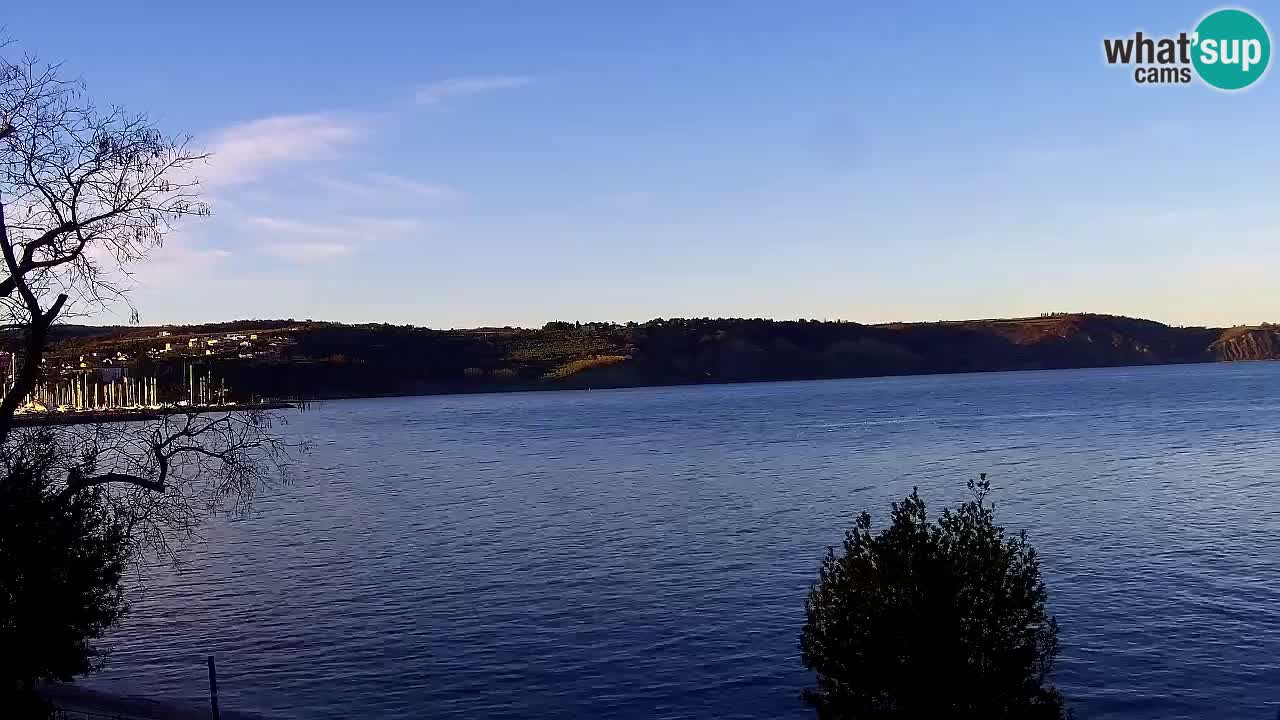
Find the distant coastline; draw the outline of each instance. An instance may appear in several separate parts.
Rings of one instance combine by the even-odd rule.
[[[867,380],[901,378],[940,377],[1002,373],[1024,373],[1157,367],[1168,367],[1238,363],[1258,363],[1279,362],[1280,358],[1270,359],[1226,361],[1201,361],[1085,366],[1081,367],[1017,368],[994,370],[963,370],[947,372],[905,373],[837,377],[725,380],[717,380],[698,382],[680,382],[602,385],[597,386],[560,384],[554,385],[520,385],[495,388],[456,388],[410,392],[391,392],[375,394],[336,395],[309,398],[301,404],[305,406],[352,400],[368,400],[477,395],[514,394],[573,391],[580,392],[636,389],[689,388],[712,386],[728,386],[776,383],[795,383],[849,380]],[[281,408],[294,408],[294,403],[279,403]]]
[[[864,325],[859,323],[749,319],[664,319],[628,324],[552,322],[537,330],[511,327],[444,330],[377,324],[354,325],[294,320],[260,320],[185,326],[125,327],[62,326],[50,357],[63,372],[125,372],[157,377],[180,394],[193,366],[225,381],[234,399],[242,402],[264,398],[314,400],[571,389],[595,389],[1006,371],[1154,365],[1280,359],[1280,327],[1269,325],[1226,328],[1176,327],[1141,319],[1095,314],[1054,314],[1031,318]]]
[[[190,415],[287,409],[295,407],[292,403],[279,401],[239,404],[196,406],[178,406],[174,405],[131,409],[52,411],[22,413],[15,415],[14,425],[18,427],[46,426],[143,421],[153,420],[172,415]]]

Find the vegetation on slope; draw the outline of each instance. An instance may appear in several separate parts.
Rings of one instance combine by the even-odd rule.
[[[549,323],[541,329],[489,328],[447,331],[381,324],[350,325],[307,321],[245,321],[196,326],[90,328],[82,326],[61,328],[55,356],[65,361],[93,351],[103,356],[124,350],[145,370],[180,384],[188,363],[211,369],[241,396],[331,397],[545,388],[605,387],[1156,364],[1280,358],[1280,331],[1272,327],[1222,329],[1168,326],[1147,320],[1105,315],[1060,314],[1035,318],[871,325],[857,323],[752,319],[658,319],[643,323]],[[231,349],[186,351],[187,344],[237,333],[258,333],[264,340],[250,353],[236,353]],[[157,353],[164,344],[175,345],[174,353]]]

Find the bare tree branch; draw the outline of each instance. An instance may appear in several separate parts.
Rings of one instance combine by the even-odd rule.
[[[87,477],[83,477],[73,472],[68,476],[67,485],[62,494],[67,497],[87,488],[111,483],[130,484],[154,492],[164,492],[165,488],[163,481],[155,480],[134,475],[113,472]]]
[[[272,413],[257,410],[169,415],[146,422],[31,428],[15,427],[15,414],[40,379],[51,327],[63,317],[95,310],[126,298],[131,266],[159,248],[175,222],[210,212],[199,196],[193,167],[206,157],[186,137],[162,133],[147,116],[92,104],[80,83],[63,78],[57,65],[42,64],[30,56],[11,61],[0,54],[0,287],[0,324],[21,349],[17,372],[0,403],[0,470],[37,449],[67,478],[59,496],[71,500],[86,492],[104,495],[127,530],[137,558],[149,551],[164,556],[193,535],[202,519],[213,513],[244,510],[261,489],[286,481],[289,462],[305,444],[283,439]]]
[[[0,406],[0,444],[9,435],[17,408],[34,386],[49,327],[63,312],[81,303],[93,307],[122,298],[129,265],[142,259],[159,246],[176,219],[209,214],[199,195],[192,167],[207,156],[193,149],[188,138],[162,134],[145,115],[130,114],[115,106],[101,110],[86,99],[81,84],[61,78],[58,69],[27,57],[15,62],[0,60],[0,250],[5,260],[0,297],[11,319],[26,327],[22,369]]]

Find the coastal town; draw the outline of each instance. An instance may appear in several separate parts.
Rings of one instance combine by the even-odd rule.
[[[15,411],[29,424],[41,424],[51,415],[64,416],[62,420],[73,422],[153,416],[157,414],[235,407],[247,404],[257,407],[267,404],[260,398],[238,397],[219,368],[225,362],[242,362],[277,355],[291,340],[281,333],[235,332],[194,333],[173,329],[162,329],[150,334],[131,333],[122,337],[107,336],[87,343],[71,342],[57,348],[41,361],[40,379]],[[12,387],[20,362],[20,354],[9,351],[4,376],[5,393]]]

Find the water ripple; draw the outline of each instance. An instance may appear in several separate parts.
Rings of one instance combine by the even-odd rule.
[[[324,404],[288,426],[317,442],[296,485],[264,499],[251,519],[211,525],[207,544],[189,551],[187,568],[152,578],[126,626],[110,638],[116,651],[94,687],[195,703],[204,696],[203,657],[217,654],[223,706],[286,718],[798,718],[811,716],[797,699],[807,679],[796,652],[805,594],[822,553],[864,507],[883,520],[888,504],[918,484],[933,506],[963,498],[965,478],[991,471],[1001,518],[1011,528],[1027,528],[1042,557],[1065,648],[1056,678],[1081,718],[1274,718],[1280,693],[1280,501],[1269,490],[1280,456],[1280,365],[1244,364],[632,390],[355,401]]]

